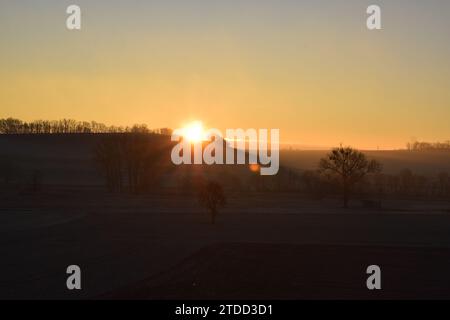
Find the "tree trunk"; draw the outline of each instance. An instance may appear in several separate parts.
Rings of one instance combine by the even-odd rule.
[[[349,188],[347,184],[344,184],[343,192],[343,196],[344,208],[348,208],[349,196]]]

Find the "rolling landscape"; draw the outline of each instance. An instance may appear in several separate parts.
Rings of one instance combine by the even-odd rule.
[[[95,145],[112,134],[65,134],[23,135],[0,135],[0,145],[2,160],[0,225],[3,243],[0,254],[5,258],[2,267],[2,298],[38,298],[215,299],[384,298],[450,298],[450,291],[442,284],[450,280],[447,271],[450,264],[450,203],[448,179],[445,194],[433,191],[439,173],[449,170],[450,154],[447,150],[397,151],[370,151],[366,153],[384,164],[383,174],[402,177],[402,172],[409,168],[413,176],[427,178],[426,183],[413,190],[383,193],[357,192],[347,208],[343,208],[339,194],[309,187],[311,177],[307,173],[312,171],[327,151],[281,151],[281,170],[277,179],[255,175],[246,167],[213,167],[196,169],[196,174],[188,174],[184,166],[174,167],[167,158],[159,170],[164,172],[151,188],[135,193],[128,190],[119,193],[108,191],[104,178],[95,161]],[[227,203],[218,216],[215,224],[211,224],[207,214],[197,200],[196,181],[209,178],[219,180],[224,186]],[[381,293],[368,292],[365,287],[365,264],[383,264],[388,282]],[[86,285],[80,293],[68,293],[64,286],[64,267],[75,262],[83,267]],[[161,144],[170,144],[169,136],[149,134],[149,140]],[[380,206],[372,206],[373,201],[380,201]]]
[[[450,0],[319,0],[247,0],[243,1],[187,0],[79,0],[1,1],[0,6],[0,295],[0,300],[146,300],[144,313],[154,319],[205,317],[201,307],[219,310],[218,305],[270,305],[276,316],[284,312],[298,318],[305,312],[300,300],[450,300],[450,41]],[[198,315],[177,312],[181,306],[197,307]],[[315,312],[336,309],[310,304]],[[14,312],[24,309],[40,314],[35,308],[19,308],[13,304]],[[125,317],[138,308],[112,303],[126,307]]]

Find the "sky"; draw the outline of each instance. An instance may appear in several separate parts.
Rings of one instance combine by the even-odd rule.
[[[335,146],[341,143],[363,149],[383,149],[402,148],[410,140],[442,141],[450,139],[450,40],[450,1],[446,0],[345,0],[227,0],[157,0],[0,0],[0,118],[13,117],[25,120],[72,118],[78,120],[93,120],[112,125],[128,125],[145,122],[151,128],[177,128],[192,120],[201,120],[207,128],[278,128],[282,143],[309,146]],[[80,5],[82,12],[82,28],[79,32],[66,30],[66,8],[71,4]],[[366,8],[372,3],[382,8],[382,30],[370,31],[366,28]]]

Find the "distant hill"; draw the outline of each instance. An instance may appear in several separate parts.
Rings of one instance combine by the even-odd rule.
[[[76,185],[99,186],[104,185],[105,181],[103,176],[99,173],[94,160],[94,151],[98,143],[109,137],[127,134],[128,133],[98,133],[94,134],[71,133],[67,134],[0,134],[0,184],[4,176],[9,175],[14,182],[29,184],[34,171],[38,170],[42,176],[45,184],[56,185]],[[194,170],[190,170],[188,166],[174,166],[170,159],[170,151],[163,158],[162,162],[172,169],[166,172],[165,186],[171,186],[179,182],[179,180],[197,175],[221,176],[224,180],[233,178],[224,174],[233,171],[233,175],[241,175],[249,171],[246,166],[241,165],[235,166],[194,166]],[[156,134],[147,134],[150,144],[168,145],[173,144],[168,135]]]
[[[411,169],[414,173],[428,175],[433,175],[443,171],[450,173],[450,151],[441,150],[408,151],[406,150],[391,150],[387,151],[363,151],[368,157],[377,160],[383,164],[383,173],[396,174],[401,170],[407,168]],[[286,151],[282,151],[280,156],[282,165],[302,170],[312,170],[316,169],[320,158],[324,157],[328,151],[318,151],[314,150],[302,151]]]
[[[82,134],[64,134],[32,135],[0,135],[0,162],[5,166],[12,166],[14,181],[25,182],[30,174],[33,170],[40,170],[46,183],[70,185],[82,184],[95,185],[102,183],[102,177],[98,174],[93,165],[92,156],[92,151],[95,145],[102,137],[102,135]]]
[[[2,174],[10,174],[20,181],[27,181],[34,170],[40,171],[46,184],[81,185],[104,185],[104,179],[96,169],[93,159],[93,151],[96,144],[106,136],[116,134],[30,134],[12,135],[0,135],[0,180]],[[364,151],[368,156],[381,162],[384,167],[384,172],[394,174],[405,168],[409,168],[415,173],[427,175],[434,175],[443,171],[450,172],[450,151],[404,151]],[[328,151],[293,151],[283,150],[280,155],[281,166],[287,167],[301,171],[306,170],[315,170],[321,157],[325,156]],[[241,178],[248,177],[250,173],[246,166],[218,166],[210,171],[222,175],[228,173]],[[169,136],[156,134],[152,137],[162,143],[170,143]],[[188,169],[185,165],[183,168],[177,168],[179,174],[190,174]],[[168,154],[166,160],[170,166],[170,154]],[[198,167],[194,171],[198,172]]]

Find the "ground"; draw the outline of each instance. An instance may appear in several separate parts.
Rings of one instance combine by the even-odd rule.
[[[383,288],[380,298],[450,298],[450,275],[445,271],[450,270],[450,203],[423,201],[386,201],[381,211],[364,209],[355,202],[349,210],[341,209],[338,200],[313,201],[290,194],[243,194],[230,197],[227,206],[220,214],[216,225],[210,225],[208,217],[199,207],[194,197],[175,195],[133,196],[113,196],[96,189],[59,188],[54,191],[48,190],[39,195],[27,194],[3,196],[0,214],[1,247],[0,298],[147,298],[151,299],[190,298],[372,298],[373,294],[365,290],[366,268],[369,264],[381,265],[383,273]],[[68,291],[66,287],[66,267],[72,264],[78,264],[82,270],[82,291]]]

